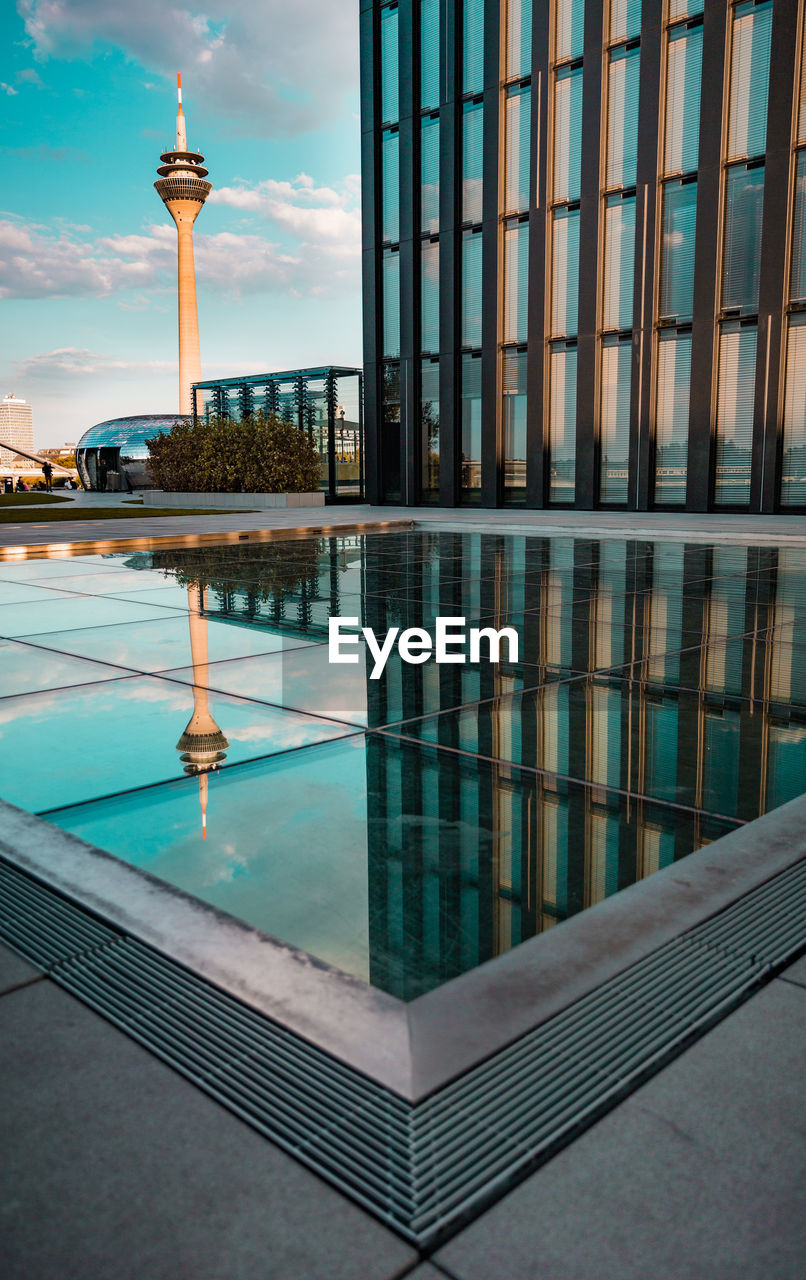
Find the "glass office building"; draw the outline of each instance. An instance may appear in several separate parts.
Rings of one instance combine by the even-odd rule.
[[[691,510],[805,511],[806,496],[806,0],[397,0],[361,0],[367,495],[374,502],[417,504]]]

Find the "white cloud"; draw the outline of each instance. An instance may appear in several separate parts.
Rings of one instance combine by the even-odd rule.
[[[175,370],[175,361],[130,361],[78,348],[70,347],[57,349],[31,356],[17,365],[16,372],[19,377],[44,379],[56,377],[60,379],[66,376],[87,376],[116,371],[139,372],[158,370]]]
[[[18,92],[14,87],[4,82],[0,82],[0,89],[8,95],[11,96],[16,96]]]
[[[338,110],[345,96],[356,92],[358,77],[358,5],[315,0],[206,0],[203,11],[158,0],[140,0],[133,6],[110,0],[18,0],[18,8],[38,59],[87,53],[98,44],[110,44],[125,51],[148,71],[172,76],[178,68],[186,72],[190,100],[238,120],[244,131],[264,136],[281,136],[315,127]]]
[[[331,187],[318,187],[308,174],[299,174],[292,182],[269,179],[253,184],[240,181],[237,185],[214,189],[209,198],[211,203],[224,205],[263,218],[285,233],[299,240],[301,254],[306,260],[313,253],[355,262],[357,270],[361,242],[360,179],[357,175],[347,175],[337,190]]]

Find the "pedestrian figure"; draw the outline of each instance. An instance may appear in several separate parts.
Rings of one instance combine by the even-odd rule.
[[[52,483],[51,485],[53,469],[50,463],[46,461],[43,466],[42,469],[45,480],[45,488],[46,492],[52,492]]]

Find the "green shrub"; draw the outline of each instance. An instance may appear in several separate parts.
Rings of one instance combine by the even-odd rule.
[[[194,424],[176,423],[169,433],[148,440],[151,471],[156,487],[169,492],[272,493],[295,493],[316,491],[320,488],[321,468],[320,455],[306,433],[295,426],[261,412],[240,422],[215,418]]]

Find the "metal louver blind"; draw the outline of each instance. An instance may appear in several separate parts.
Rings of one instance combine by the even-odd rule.
[[[470,103],[463,104],[462,200],[462,222],[479,223],[482,217],[483,147],[483,103]]]
[[[505,157],[504,213],[512,213],[529,210],[530,162],[530,113],[531,95],[529,86],[516,88],[508,93],[505,102],[505,130],[506,134]]]
[[[764,183],[764,165],[752,168],[741,165],[728,169],[726,199],[724,254],[723,309],[739,308],[751,312],[756,311],[758,306]]]
[[[397,5],[381,9],[380,20],[381,86],[381,123],[395,123],[399,118],[399,66],[398,43],[398,9]]]
[[[426,117],[422,119],[421,134],[421,211],[420,230],[424,233],[435,233],[439,228],[440,178],[440,123],[439,118]]]
[[[526,397],[527,355],[525,351],[510,351],[504,351],[502,365],[502,381],[504,436],[505,484],[508,489],[520,491],[525,488],[526,476],[525,462],[526,458],[527,401]]]
[[[664,185],[663,202],[660,320],[687,320],[692,318],[695,249],[697,182],[683,183],[673,181]]]
[[[521,222],[506,228],[504,234],[504,310],[503,341],[508,342],[523,342],[528,338],[528,259],[529,227],[528,222]]]
[[[399,131],[385,131],[382,136],[381,152],[382,158],[382,241],[397,242],[399,238]]]
[[[559,61],[568,58],[575,59],[583,55],[584,20],[584,0],[556,0],[555,59]]]
[[[463,5],[462,30],[463,35],[462,84],[463,93],[477,93],[483,88],[484,82],[483,48],[484,44],[484,0],[464,0]]]
[[[532,0],[506,0],[506,47],[505,51],[506,79],[518,78],[529,74],[531,69],[532,5]]]
[[[383,357],[398,357],[400,353],[400,274],[399,265],[400,259],[398,251],[386,250],[383,255],[382,264],[383,349]]]
[[[624,48],[613,50],[610,56],[608,83],[608,113],[607,188],[633,186],[636,180],[639,79],[640,73],[640,47],[630,49]]]
[[[806,150],[799,152],[797,159],[792,254],[790,296],[791,302],[806,302]]]
[[[757,339],[757,326],[735,323],[724,323],[720,339],[715,498],[715,504],[744,506],[749,502]]]
[[[633,38],[639,35],[641,22],[641,0],[610,0],[609,17],[609,41]]]
[[[666,129],[664,166],[666,173],[688,173],[697,169],[698,162],[703,28],[698,26],[691,29],[680,27],[670,31],[667,62]]]
[[[766,148],[766,137],[772,16],[772,1],[758,5],[748,0],[735,7],[732,33],[731,78],[728,136],[728,158],[762,156]]]
[[[797,506],[806,507],[806,312],[791,316],[787,345],[782,471],[780,500],[782,506]]]
[[[440,100],[440,0],[421,0],[420,9],[420,32],[421,50],[420,105],[422,109],[437,107]]]
[[[554,150],[553,183],[555,200],[576,200],[580,198],[582,118],[582,97],[583,71],[581,67],[573,69],[566,67],[558,71],[555,79],[554,112]]]
[[[616,196],[609,198],[605,210],[605,236],[603,325],[605,329],[627,329],[632,326],[633,310],[636,204],[634,196],[623,198]]]
[[[658,350],[658,372],[655,437],[655,502],[664,504],[684,506],[686,494],[691,356],[692,341],[691,334],[660,331]]]
[[[627,504],[628,489],[631,370],[632,340],[604,337],[602,348],[601,379],[601,420],[600,441],[601,445],[600,500],[607,503]]]
[[[421,351],[435,353],[439,352],[439,241],[426,241],[421,243]]]
[[[464,234],[462,241],[462,296],[461,341],[463,346],[478,348],[481,344],[482,283],[482,232]]]
[[[806,11],[804,11],[804,27],[801,38],[801,64],[800,87],[800,102],[797,133],[799,142],[806,142]]]
[[[578,327],[579,260],[579,210],[557,209],[554,214],[552,237],[552,286],[551,331],[553,335],[576,335]]]
[[[686,17],[690,17],[702,13],[704,8],[704,0],[669,0],[669,20],[672,21],[679,18]]]

